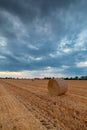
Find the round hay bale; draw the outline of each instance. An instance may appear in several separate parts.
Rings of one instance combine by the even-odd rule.
[[[58,96],[66,93],[68,87],[64,80],[60,78],[55,78],[57,79],[50,79],[48,83],[48,90],[50,95],[53,96]]]

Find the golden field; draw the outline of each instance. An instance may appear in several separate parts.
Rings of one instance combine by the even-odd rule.
[[[52,97],[48,94],[48,90],[47,88],[48,84],[48,80],[34,80],[34,81],[26,79],[0,79],[0,130],[49,130],[87,130],[87,81],[85,80],[68,80],[66,81],[68,85],[68,90],[66,94],[61,96],[56,97]]]

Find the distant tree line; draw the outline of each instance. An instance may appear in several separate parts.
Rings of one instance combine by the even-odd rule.
[[[63,78],[66,80],[87,80],[87,76],[79,76],[81,77],[76,76],[74,77],[72,77],[68,78],[70,77]]]
[[[45,80],[48,80],[53,78],[55,77],[44,77]]]
[[[19,79],[19,78],[7,77],[0,77],[0,79]]]
[[[87,80],[87,76],[79,76],[81,77],[76,76],[74,77],[69,77],[63,78],[62,76],[63,79],[68,80]],[[6,77],[4,78],[0,77],[0,79],[21,79],[19,78]],[[47,80],[54,79],[56,77],[45,77],[43,78],[42,79]],[[41,78],[34,78],[33,80],[38,79],[36,80],[40,80]],[[23,79],[27,79],[25,78],[20,78]]]
[[[79,76],[81,77],[76,76],[74,77],[67,77],[62,79],[69,80],[87,80],[87,76]],[[47,80],[55,78],[56,77],[44,77],[45,80]]]

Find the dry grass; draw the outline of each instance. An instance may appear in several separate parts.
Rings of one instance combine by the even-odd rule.
[[[51,97],[48,95],[48,91],[47,87],[48,81],[46,80],[34,80],[36,81],[28,80],[13,80],[7,79],[9,80],[0,80],[0,130],[36,130],[34,129],[41,130],[48,130],[46,129],[55,130],[87,130],[87,81],[76,81],[74,80],[70,81],[66,81],[68,85],[68,92],[64,95],[57,97]]]

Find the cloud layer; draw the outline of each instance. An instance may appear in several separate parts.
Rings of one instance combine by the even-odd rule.
[[[12,75],[12,73],[17,76],[18,75],[13,72],[21,73],[23,76],[27,77],[34,76],[42,76],[51,75],[58,76],[62,77],[63,76],[86,75],[87,69],[87,14],[87,7],[86,9],[87,1],[85,0],[66,0],[68,1],[60,0],[7,0],[0,0],[0,72],[1,70],[0,76],[6,75],[7,71],[8,72],[10,73],[7,75]]]

